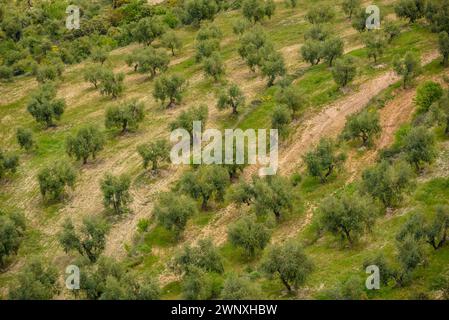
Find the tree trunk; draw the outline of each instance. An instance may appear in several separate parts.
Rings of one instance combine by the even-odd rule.
[[[283,283],[290,293],[292,291],[291,287],[287,281],[280,275],[280,278]]]

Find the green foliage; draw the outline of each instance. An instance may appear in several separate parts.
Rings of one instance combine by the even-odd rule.
[[[287,132],[287,128],[290,123],[292,120],[292,113],[290,109],[289,109],[284,105],[280,105],[276,107],[275,108],[272,115],[271,124],[272,128],[277,129],[281,132],[280,133],[285,135]]]
[[[45,265],[40,260],[34,259],[27,263],[21,272],[17,275],[17,282],[9,287],[9,299],[14,300],[51,300],[58,291],[58,276],[57,271],[54,267]]]
[[[254,204],[254,210],[257,215],[274,214],[278,221],[281,219],[282,215],[292,210],[294,197],[292,187],[288,179],[278,176],[271,176],[264,179],[258,178],[253,178],[252,184],[247,184],[246,182],[242,182],[232,188],[229,194],[229,199],[239,204],[245,203],[246,205]]]
[[[399,56],[395,56],[393,63],[393,67],[395,71],[398,75],[403,77],[403,87],[405,88],[411,83],[412,79],[416,77],[421,71],[420,59],[414,56],[411,52],[407,52],[402,60]]]
[[[243,276],[239,276],[231,272],[227,277],[223,285],[223,289],[221,293],[221,299],[226,300],[253,300],[259,297],[260,293],[253,285],[248,277]]]
[[[429,219],[425,219],[424,215],[419,212],[413,212],[409,218],[399,231],[396,237],[397,241],[403,241],[408,236],[412,236],[417,242],[421,240],[430,245],[436,250],[441,248],[446,244],[447,238],[447,234],[449,227],[449,206],[438,206],[436,209],[436,213]]]
[[[155,80],[153,95],[156,100],[160,100],[163,104],[168,98],[169,102],[167,108],[175,106],[177,104],[181,103],[182,99],[182,95],[186,88],[186,82],[184,78],[179,75],[175,74],[173,75],[163,75]]]
[[[87,67],[86,67],[84,71],[84,80],[90,83],[95,87],[93,88],[97,89],[99,84],[103,78],[103,74],[106,70],[95,65],[91,65]]]
[[[237,114],[238,112],[239,107],[243,106],[245,103],[245,97],[243,93],[239,87],[235,84],[231,84],[227,89],[227,90],[221,92],[218,99],[217,106],[219,109],[223,109],[229,107],[232,109],[232,114]]]
[[[56,99],[56,90],[54,86],[50,83],[46,83],[33,93],[27,107],[28,112],[34,117],[37,122],[43,124],[48,128],[54,125],[54,119],[59,120],[64,112],[65,106],[65,101],[62,99]]]
[[[99,87],[101,95],[110,96],[114,99],[118,98],[124,91],[124,87],[123,82],[126,74],[122,73],[115,74],[112,70],[105,69],[101,74],[100,82]]]
[[[243,248],[248,256],[253,257],[258,250],[262,251],[268,243],[270,239],[270,233],[264,225],[256,222],[255,218],[251,217],[245,216],[230,226],[228,230],[228,239],[231,244],[237,247]]]
[[[108,58],[109,54],[107,49],[103,47],[96,47],[94,48],[93,48],[91,53],[91,57],[93,61],[101,64],[102,66],[104,63]]]
[[[370,146],[372,143],[374,138],[379,135],[382,129],[380,125],[379,113],[375,110],[364,109],[360,112],[356,114],[348,116],[346,122],[345,127],[342,133],[342,138],[346,140],[361,139],[363,146]]]
[[[303,158],[306,165],[308,171],[311,176],[320,178],[321,182],[325,183],[331,175],[342,163],[346,159],[345,155],[341,153],[337,155],[335,142],[329,139],[322,138],[314,150],[308,152]]]
[[[443,94],[443,90],[440,84],[432,81],[428,81],[418,87],[415,99],[415,102],[418,107],[418,112],[423,113],[427,112],[432,104],[437,101],[441,98]]]
[[[34,147],[35,143],[31,130],[24,128],[18,128],[16,132],[16,138],[19,145],[19,146],[27,151],[29,151]]]
[[[414,175],[412,170],[408,164],[403,162],[397,162],[392,165],[385,161],[382,162],[372,167],[365,170],[362,174],[362,190],[370,195],[374,198],[380,200],[385,207],[390,207],[398,205],[402,200],[404,192],[410,190],[410,187],[413,186],[413,180]]]
[[[233,24],[233,33],[239,36],[243,35],[248,28],[249,28],[249,24],[247,20],[243,19],[237,19]]]
[[[287,106],[291,112],[293,117],[296,117],[298,112],[305,106],[305,101],[301,95],[300,95],[299,91],[292,86],[281,87],[277,92],[275,96],[277,103]]]
[[[187,223],[187,220],[197,212],[197,208],[195,202],[190,198],[184,195],[180,195],[172,192],[167,193],[162,193],[153,209],[153,213],[160,225],[169,230],[173,230],[178,240],[181,235]]]
[[[221,57],[219,53],[217,52],[213,52],[210,56],[205,58],[203,62],[204,71],[207,76],[210,76],[216,81],[220,80],[218,79],[223,76],[225,72],[225,68]]]
[[[426,0],[400,0],[394,7],[395,12],[397,16],[401,18],[405,18],[409,19],[410,23],[413,23],[424,16],[426,12]]]
[[[307,39],[304,43],[300,50],[301,52],[302,57],[305,61],[310,63],[312,66],[316,65],[320,62],[323,57],[323,43],[320,41],[312,39]]]
[[[358,276],[351,276],[347,279],[339,283],[336,288],[333,289],[328,292],[327,293],[330,299],[337,300],[363,300],[367,298],[366,294],[364,290],[364,283],[362,279]]]
[[[214,20],[215,16],[219,10],[216,0],[189,0],[184,2],[184,8],[185,14],[183,23],[190,25],[189,24],[196,26],[200,25],[201,21],[206,20]]]
[[[411,129],[405,136],[403,140],[402,152],[403,152],[407,161],[416,168],[417,171],[421,170],[423,163],[429,163],[436,157],[435,144],[435,140],[433,135],[430,131],[423,127],[417,127]]]
[[[203,209],[207,209],[210,198],[214,198],[217,202],[223,200],[225,190],[230,181],[229,173],[224,167],[215,165],[205,165],[200,167],[197,171],[190,171],[185,173],[179,181],[179,190],[195,199],[201,199],[202,207]]]
[[[86,164],[90,155],[94,160],[98,152],[102,150],[104,146],[105,140],[102,132],[100,132],[96,126],[92,125],[87,125],[78,130],[75,135],[69,135],[66,140],[66,150],[68,155],[74,157],[78,160],[83,160],[83,164]]]
[[[268,78],[268,84],[267,82],[268,87],[273,86],[276,77],[280,77],[286,75],[286,70],[284,60],[282,54],[275,51],[269,47],[265,47],[260,51],[262,60],[260,67],[263,75]]]
[[[20,213],[14,212],[8,214],[0,210],[0,269],[4,267],[7,261],[7,258],[17,253],[21,244],[26,227],[25,219],[24,215]]]
[[[130,178],[126,175],[114,176],[108,173],[103,177],[103,178],[100,184],[103,195],[103,203],[106,209],[112,209],[114,213],[118,215],[128,211],[128,204],[132,201],[132,197],[129,191],[130,186],[131,182]]]
[[[146,17],[138,21],[133,31],[133,38],[140,43],[142,43],[148,46],[157,38],[163,35],[165,31],[165,26],[159,17]]]
[[[193,135],[193,121],[200,121],[202,125],[202,129],[205,128],[208,116],[208,109],[206,105],[201,105],[197,107],[191,107],[186,111],[182,111],[178,118],[169,124],[170,130],[183,129],[190,133],[192,139]]]
[[[18,156],[11,154],[6,153],[2,150],[0,148],[0,178],[3,178],[7,172],[15,173],[17,168],[19,164],[19,160]]]
[[[306,255],[300,245],[297,242],[289,241],[282,244],[274,245],[268,249],[261,263],[261,268],[269,277],[278,276],[288,291],[292,291],[292,286],[297,288],[305,283],[306,279],[314,269],[314,265]]]
[[[149,47],[141,48],[134,51],[131,55],[127,57],[127,62],[129,66],[134,65],[134,70],[140,73],[145,73],[150,72],[151,78],[152,80],[158,72],[163,72],[167,70],[169,62],[169,57],[163,49],[155,49],[149,45]]]
[[[167,140],[162,139],[158,140],[152,142],[148,144],[139,145],[137,149],[138,153],[142,157],[143,161],[143,165],[146,170],[151,161],[151,170],[157,170],[160,163],[169,159],[170,150],[169,145]]]
[[[161,291],[158,282],[153,278],[146,278],[143,282],[139,282],[134,274],[127,272],[121,265],[111,258],[100,257],[97,264],[93,264],[89,266],[85,266],[85,272],[81,272],[80,287],[81,297],[86,299],[95,300],[156,300],[160,298]]]
[[[76,179],[76,172],[74,168],[68,163],[64,161],[60,160],[40,170],[37,177],[38,179],[41,194],[45,200],[46,197],[50,200],[56,200],[61,199],[67,187],[74,188],[75,183]]]
[[[238,49],[238,53],[245,61],[249,68],[254,72],[256,67],[260,67],[263,62],[263,57],[270,53],[274,51],[272,43],[269,41],[267,36],[263,28],[259,26],[255,26],[254,28],[245,32],[240,39],[240,45]]]
[[[323,41],[327,39],[330,35],[330,33],[329,28],[324,25],[320,24],[314,24],[304,32],[304,39],[307,40],[311,39],[309,40]]]
[[[69,218],[63,223],[61,232],[58,235],[58,239],[60,244],[66,253],[67,253],[73,250],[77,251],[82,255],[88,258],[92,262],[96,262],[106,245],[106,236],[109,228],[107,223],[99,217],[87,217],[83,219],[83,224],[79,233],[77,233],[73,224]]]
[[[449,33],[449,21],[447,18],[449,15],[449,0],[431,0],[426,2],[426,18],[430,24],[432,31],[436,32],[440,32],[444,31]]]
[[[332,38],[328,38],[323,42],[322,47],[322,51],[321,53],[323,58],[328,62],[329,66],[332,66],[335,59],[343,55],[344,50],[344,45],[343,41],[339,38],[335,37],[330,37]]]
[[[353,80],[356,75],[357,71],[354,60],[351,56],[346,56],[336,60],[335,66],[332,70],[332,75],[336,83],[341,87],[345,87]]]
[[[379,210],[369,197],[360,195],[356,193],[353,194],[345,193],[340,196],[330,196],[323,200],[319,207],[320,213],[320,224],[324,230],[349,241],[351,246],[364,232],[372,230],[376,218],[379,212]]]
[[[366,22],[369,15],[366,11],[365,8],[358,8],[353,14],[353,16],[351,20],[352,22],[352,27],[356,30],[361,33],[365,31],[366,29]]]
[[[35,71],[36,79],[40,84],[44,83],[57,80],[58,77],[62,75],[63,69],[63,65],[59,62],[53,61],[53,63],[51,64],[45,64],[37,66],[36,70]]]
[[[360,8],[361,4],[361,1],[359,0],[344,0],[341,4],[343,10],[349,19],[351,19],[353,14],[356,10]]]
[[[175,51],[180,50],[182,47],[182,42],[180,38],[172,31],[166,33],[162,36],[161,41],[162,45],[170,50],[172,54],[172,56],[175,56]]]
[[[447,67],[449,64],[449,36],[447,32],[444,31],[439,34],[439,51],[441,54],[443,58],[442,62],[443,66]]]
[[[388,21],[384,23],[384,31],[387,37],[387,42],[389,43],[393,42],[391,41],[396,38],[400,35],[401,31],[400,27],[397,22],[393,21]]]
[[[143,121],[144,117],[144,104],[136,101],[129,101],[131,102],[126,102],[120,105],[114,106],[107,108],[106,112],[105,123],[106,128],[121,128],[121,132],[124,133],[130,129],[134,130],[138,128],[139,123]]]
[[[214,245],[210,239],[202,239],[194,246],[185,245],[174,257],[171,263],[171,268],[175,271],[181,274],[189,273],[197,268],[207,272],[223,273],[224,269],[223,262],[218,250]]]
[[[368,33],[364,36],[363,40],[367,50],[368,54],[368,58],[373,58],[375,63],[377,63],[378,58],[381,57],[384,52],[386,45],[385,34],[377,30]]]
[[[242,5],[242,13],[245,18],[255,23],[263,20],[266,15],[270,19],[275,10],[275,3],[271,0],[243,0]]]
[[[308,11],[306,15],[306,19],[312,24],[320,24],[330,22],[334,19],[335,15],[335,10],[329,6],[323,5],[319,5],[321,6],[316,6],[312,8]]]

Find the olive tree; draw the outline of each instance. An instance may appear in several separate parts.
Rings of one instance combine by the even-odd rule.
[[[153,79],[158,72],[163,72],[167,70],[169,62],[169,57],[164,50],[160,49],[155,49],[151,47],[142,48],[135,50],[131,55],[127,57],[127,63],[129,66],[134,65],[134,70],[140,73],[145,73],[150,72],[150,78]]]
[[[165,26],[163,22],[157,17],[146,17],[138,21],[133,31],[132,31],[134,39],[140,43],[142,43],[148,46],[157,38],[161,36],[165,31]]]
[[[322,57],[328,62],[329,66],[332,66],[335,59],[343,55],[344,44],[342,40],[339,38],[335,37],[331,37],[323,41],[321,52]]]
[[[34,117],[37,122],[43,124],[48,128],[54,125],[54,119],[59,120],[64,112],[65,108],[65,101],[62,99],[56,99],[56,90],[54,86],[50,83],[46,83],[40,87],[37,91],[33,93],[27,107],[28,112]]]
[[[156,100],[160,100],[164,104],[166,100],[170,100],[169,101],[167,108],[173,107],[177,104],[181,103],[182,99],[182,95],[186,88],[186,81],[182,76],[175,74],[172,75],[163,75],[155,80],[153,95]]]
[[[168,230],[173,231],[178,239],[179,239],[186,226],[188,219],[192,216],[197,213],[198,210],[195,201],[186,195],[182,195],[172,192],[165,193],[162,193],[154,206],[153,213],[159,224]]]
[[[394,6],[394,10],[397,16],[401,18],[405,18],[409,19],[410,23],[413,23],[424,16],[426,12],[426,0],[401,0]]]
[[[87,257],[92,262],[96,262],[106,245],[106,237],[108,230],[108,224],[103,219],[96,217],[87,217],[82,220],[84,221],[78,233],[69,217],[66,219],[62,226],[62,230],[58,235],[58,239],[60,244],[66,253],[72,251],[76,251],[83,256]]]
[[[306,15],[306,19],[312,24],[320,24],[332,21],[334,19],[335,15],[335,11],[332,7],[324,5],[325,6],[321,5],[319,6],[315,6],[308,11]]]
[[[415,103],[417,105],[419,113],[423,113],[427,112],[434,103],[440,100],[443,95],[443,89],[440,84],[432,81],[427,81],[419,86],[416,92]]]
[[[271,122],[272,128],[277,129],[279,130],[282,135],[283,135],[287,134],[288,130],[288,126],[291,122],[292,118],[292,111],[287,107],[284,105],[278,105],[280,106],[276,106],[272,114]]]
[[[195,246],[186,245],[176,253],[170,264],[170,266],[175,272],[183,274],[189,273],[195,268],[201,269],[202,271],[209,272],[214,272],[220,274],[224,272],[223,262],[220,254],[217,248],[209,238],[198,240]]]
[[[362,146],[370,146],[372,143],[374,138],[379,135],[382,129],[380,124],[379,113],[375,110],[371,110],[365,109],[360,112],[356,114],[348,116],[346,122],[345,127],[342,133],[342,138],[346,140],[361,139],[362,143]]]
[[[264,76],[268,78],[267,86],[269,87],[273,85],[276,78],[282,76],[286,75],[286,71],[283,55],[268,47],[267,47],[260,50],[262,60],[261,65],[261,71]]]
[[[197,107],[190,107],[187,111],[182,111],[180,115],[172,122],[169,125],[170,130],[183,129],[187,130],[189,133],[193,144],[193,121],[197,121],[201,122],[201,127],[204,131],[208,117],[208,109],[206,105],[201,105]]]
[[[417,171],[421,170],[423,163],[429,163],[436,157],[435,144],[435,140],[433,134],[428,130],[424,127],[414,127],[404,136],[403,141],[402,152],[404,152],[406,160],[415,167]]]
[[[4,177],[8,172],[15,173],[17,168],[19,164],[19,160],[18,156],[12,154],[6,153],[1,149],[0,150],[0,179]]]
[[[301,50],[302,59],[303,57],[304,61],[309,62],[312,66],[315,65],[319,64],[319,63],[323,57],[323,42],[322,42],[318,40],[310,39],[309,39],[305,41],[305,42],[301,47],[300,52]]]
[[[207,209],[210,198],[215,198],[215,200],[220,201],[223,199],[226,188],[229,185],[230,179],[228,171],[224,167],[216,165],[206,165],[201,167],[196,171],[190,171],[185,173],[179,182],[179,190],[195,199],[201,199],[202,209]]]
[[[108,58],[108,51],[106,48],[102,47],[96,47],[92,49],[91,54],[91,59],[95,62],[97,62],[101,64],[102,65],[105,63]]]
[[[102,150],[104,146],[105,140],[102,132],[100,132],[96,126],[92,125],[87,125],[78,130],[75,135],[69,135],[66,140],[66,151],[69,156],[74,157],[78,160],[82,160],[84,165],[86,164],[90,155],[94,160],[98,152]]]
[[[279,91],[275,94],[275,99],[279,104],[287,106],[291,112],[293,117],[296,117],[298,112],[305,106],[306,102],[297,89],[290,85],[286,87],[281,87]]]
[[[189,0],[184,2],[184,9],[185,13],[184,22],[189,25],[199,26],[203,20],[214,20],[215,16],[218,12],[219,8],[215,0]]]
[[[314,265],[308,256],[304,252],[301,246],[296,242],[291,240],[284,243],[274,245],[268,249],[261,262],[261,268],[270,278],[274,276],[278,277],[289,292],[291,292],[293,287],[296,288],[304,284],[309,275],[311,274],[314,268]]]
[[[64,161],[60,160],[40,170],[37,177],[38,179],[41,194],[44,199],[55,200],[61,199],[67,187],[74,188],[75,183],[76,179],[76,172],[74,168],[68,163]]]
[[[19,145],[19,146],[27,151],[29,151],[34,147],[35,143],[31,130],[24,128],[18,128],[16,132],[16,138]]]
[[[259,298],[260,294],[247,277],[240,276],[240,277],[233,273],[230,273],[225,280],[223,284],[223,288],[221,294],[221,299],[226,300],[249,300]]]
[[[347,192],[340,196],[330,196],[323,200],[319,206],[320,214],[320,224],[324,230],[348,240],[349,244],[352,245],[366,230],[371,230],[379,210],[369,197],[356,194],[349,194]]]
[[[356,9],[360,8],[361,4],[361,1],[359,0],[343,0],[343,1],[341,4],[342,8],[344,12],[348,17],[350,20],[352,17],[352,15]]]
[[[168,48],[171,52],[173,57],[174,55],[175,57],[175,51],[180,50],[182,47],[182,42],[180,38],[172,31],[171,31],[164,34],[161,39],[161,43],[162,43],[164,47]]]
[[[258,250],[262,251],[268,243],[270,239],[270,233],[266,227],[262,223],[257,223],[253,217],[243,217],[236,222],[231,225],[228,229],[228,239],[230,243],[236,247],[241,247],[245,251],[248,256],[253,257]]]
[[[104,176],[100,183],[101,190],[103,194],[103,203],[106,209],[112,210],[114,214],[119,215],[129,211],[128,205],[132,200],[132,196],[129,190],[131,183],[130,177],[124,174],[117,176],[108,173],[104,175]]]
[[[334,79],[338,86],[342,87],[346,87],[354,78],[356,76],[357,70],[354,59],[348,55],[344,57],[336,60],[335,66],[332,70],[332,75]]]
[[[97,66],[95,65],[91,65],[87,67],[83,70],[84,76],[84,80],[90,83],[95,87],[93,88],[98,89],[99,84],[103,78],[103,74],[105,71],[105,69]]]
[[[137,150],[139,154],[143,160],[143,165],[146,170],[151,161],[151,170],[156,171],[158,168],[160,163],[169,159],[170,148],[167,140],[161,139],[152,142],[148,144],[143,144],[138,146]]]
[[[330,139],[322,138],[314,149],[308,152],[304,155],[303,159],[307,167],[308,172],[311,176],[320,178],[321,182],[325,183],[331,175],[342,163],[346,159],[345,155],[341,153],[337,155],[335,143]]]
[[[41,260],[35,259],[27,263],[23,269],[17,276],[17,280],[9,287],[9,299],[14,300],[51,300],[58,292],[58,275],[57,270],[53,266],[44,264]]]
[[[144,104],[136,101],[129,101],[131,102],[126,102],[120,105],[110,107],[106,109],[105,125],[107,129],[114,128],[121,128],[122,134],[130,129],[137,129],[140,122],[142,122],[144,118]]]
[[[220,80],[218,79],[223,76],[225,72],[225,68],[220,54],[218,52],[214,52],[209,56],[211,57],[206,57],[203,62],[203,65],[204,71],[207,76],[210,76],[216,81]]]
[[[232,109],[232,114],[237,114],[238,112],[239,107],[243,106],[245,103],[245,97],[242,91],[236,84],[233,84],[230,86],[225,90],[221,92],[218,99],[217,106],[220,109],[228,108],[228,107]]]
[[[368,54],[368,58],[372,58],[374,59],[374,63],[377,63],[378,58],[381,57],[385,49],[386,45],[385,35],[383,33],[376,30],[369,33],[364,36],[363,40],[367,50]]]
[[[412,52],[407,52],[403,58],[396,56],[393,61],[393,67],[396,73],[403,78],[403,87],[405,88],[409,85],[413,78],[419,74],[421,70],[420,59],[414,56]]]
[[[7,214],[6,212],[0,211],[0,269],[4,267],[7,261],[7,258],[14,254],[17,254],[18,250],[23,239],[24,234],[26,226],[25,219],[24,215],[20,213],[14,212]]]
[[[387,161],[383,161],[378,164],[365,170],[362,174],[362,178],[361,187],[363,191],[369,194],[374,198],[380,200],[385,207],[391,207],[400,203],[403,197],[404,192],[408,191],[413,185],[414,174],[410,166],[404,162],[397,162],[393,164],[389,164]]]
[[[125,78],[125,74],[120,72],[116,74],[111,70],[105,69],[101,74],[100,82],[98,86],[101,94],[106,96],[110,96],[114,99],[118,98],[124,91],[124,87],[123,82]]]
[[[442,62],[443,66],[447,67],[449,64],[449,37],[448,32],[444,31],[439,34],[439,52],[441,53],[443,60],[442,58]]]

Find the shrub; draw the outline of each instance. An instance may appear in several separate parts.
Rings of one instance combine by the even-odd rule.
[[[40,188],[40,191],[44,199],[47,198],[51,200],[56,200],[61,199],[67,187],[74,188],[75,183],[76,179],[76,171],[71,165],[64,161],[56,161],[56,162],[40,170],[38,174],[38,180]]]
[[[27,151],[31,150],[35,144],[32,134],[31,130],[23,128],[18,128],[16,132],[16,138],[19,145],[19,146]]]

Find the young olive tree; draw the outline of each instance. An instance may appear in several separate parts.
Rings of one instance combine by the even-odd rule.
[[[304,252],[301,246],[297,242],[291,241],[275,245],[269,248],[262,260],[261,265],[261,269],[270,277],[277,276],[289,292],[291,292],[294,286],[296,288],[304,284],[309,275],[311,274],[314,268],[314,265],[308,256]]]
[[[186,82],[184,78],[179,75],[175,74],[173,75],[163,75],[156,79],[154,86],[153,96],[156,100],[160,100],[163,104],[167,99],[169,102],[167,108],[173,107],[177,104],[181,103],[183,94],[186,88]]]
[[[130,178],[126,175],[114,176],[108,173],[102,179],[100,184],[101,190],[103,194],[103,203],[106,209],[112,210],[114,214],[119,215],[129,211],[128,205],[132,200],[132,196],[129,190],[131,183]]]
[[[56,161],[56,162],[40,170],[37,176],[41,194],[44,199],[55,200],[61,199],[67,187],[74,188],[75,183],[76,179],[76,172],[74,168],[68,163],[64,161]]]
[[[137,149],[138,153],[142,157],[143,161],[143,165],[146,170],[151,161],[151,170],[156,171],[159,167],[160,163],[169,159],[170,150],[169,145],[167,140],[162,139],[158,140],[152,142],[148,144],[139,145]]]
[[[66,151],[69,156],[74,157],[78,160],[82,160],[84,165],[86,164],[90,155],[94,160],[98,152],[99,152],[103,149],[105,141],[103,133],[99,131],[97,127],[93,125],[87,125],[78,130],[75,135],[69,135],[66,140]]]
[[[245,98],[243,93],[239,87],[235,84],[233,84],[227,88],[227,90],[221,92],[218,99],[217,106],[220,109],[228,108],[228,107],[232,109],[232,114],[237,114],[238,112],[239,107],[243,106],[245,103]]]
[[[105,125],[107,129],[114,128],[121,128],[121,132],[124,133],[130,129],[137,129],[140,122],[142,122],[144,118],[144,104],[136,101],[130,101],[120,105],[110,107],[106,110]]]
[[[65,108],[65,101],[62,99],[56,99],[56,90],[54,86],[50,83],[46,83],[40,87],[37,91],[32,94],[31,99],[28,103],[27,109],[30,114],[34,117],[37,122],[43,124],[48,128],[54,125],[54,119],[59,120],[64,112]]]

